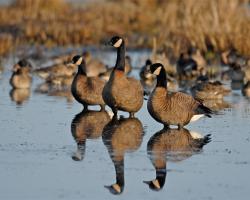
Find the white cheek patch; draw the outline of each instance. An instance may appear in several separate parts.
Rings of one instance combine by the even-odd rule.
[[[119,39],[113,46],[117,48],[121,46],[122,42],[122,39]]]
[[[84,58],[80,57],[76,63],[76,65],[80,65],[82,63],[82,59]]]
[[[152,73],[155,75],[159,75],[162,68],[163,67],[159,67]]]
[[[156,179],[152,181],[153,185],[158,189],[160,189],[160,185],[158,180]]]

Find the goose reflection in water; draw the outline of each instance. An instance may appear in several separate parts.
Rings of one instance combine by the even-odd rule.
[[[30,96],[30,89],[11,89],[10,93],[9,94],[12,101],[16,102],[17,105],[21,105],[25,102],[28,101],[28,100]]]
[[[199,134],[190,132],[186,129],[182,128],[183,129],[163,129],[159,131],[152,136],[148,142],[147,147],[147,151],[151,161],[156,171],[156,179],[149,181],[144,181],[144,183],[148,184],[150,189],[157,191],[161,190],[165,183],[167,172],[166,166],[168,161],[176,162],[184,160],[192,156],[193,154],[201,152],[203,146],[210,142],[211,140],[210,134],[203,137]]]
[[[77,114],[72,121],[71,126],[71,132],[77,144],[77,150],[72,157],[72,159],[76,161],[80,161],[83,160],[85,152],[86,140],[89,139],[95,139],[99,138],[102,134],[103,129],[104,127],[111,119],[109,115],[106,111],[94,111],[86,110],[88,111],[83,111]]]
[[[132,152],[137,150],[140,146],[142,142],[143,134],[143,128],[142,124],[139,119],[135,118],[121,118],[119,119],[113,118],[111,122],[107,124],[103,130],[102,138],[104,143],[108,150],[110,157],[112,160],[115,168],[116,176],[116,183],[109,186],[104,186],[113,194],[121,194],[124,189],[124,157],[126,152]]]

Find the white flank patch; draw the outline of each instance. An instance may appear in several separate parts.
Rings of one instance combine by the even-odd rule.
[[[82,59],[84,58],[80,57],[76,63],[76,65],[80,65],[82,63]]]
[[[153,73],[153,74],[158,75],[159,75],[162,68],[163,67],[158,67]]]
[[[190,131],[190,133],[193,139],[200,139],[204,137],[199,133],[194,131]]]
[[[122,42],[122,39],[119,39],[113,46],[117,48],[121,46]]]
[[[195,115],[191,118],[190,122],[193,122],[198,120],[199,119],[205,115],[203,114],[199,114],[201,115]]]

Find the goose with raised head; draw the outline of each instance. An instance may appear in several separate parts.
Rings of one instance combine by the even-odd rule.
[[[103,109],[105,104],[103,100],[102,95],[103,88],[106,82],[97,77],[87,77],[85,69],[86,69],[86,65],[84,60],[81,56],[77,55],[73,57],[72,62],[73,63],[77,65],[78,65],[78,71],[73,80],[71,88],[72,94],[76,100],[84,106],[84,109],[87,109],[88,105],[100,105],[102,110]]]
[[[147,152],[156,172],[156,178],[150,181],[142,181],[147,184],[148,184],[149,188],[153,190],[158,191],[162,189],[164,185],[166,180],[167,170],[167,162],[170,161],[175,162],[179,162],[188,158],[197,153],[200,153],[204,145],[205,145],[211,141],[210,133],[204,137],[199,134],[195,132],[192,132],[184,128],[182,129],[163,129],[155,133],[149,140],[147,144]]]
[[[150,68],[151,72],[157,76],[157,83],[155,88],[151,94],[148,101],[147,106],[148,110],[150,114],[154,119],[162,124],[167,127],[170,125],[178,125],[179,128],[183,127],[191,121],[195,121],[203,116],[211,117],[212,111],[204,105],[199,101],[195,99],[191,96],[181,92],[168,93],[167,86],[167,82],[165,69],[161,63],[154,63]]]
[[[143,87],[139,81],[131,77],[127,77],[125,73],[125,43],[124,39],[118,36],[113,36],[109,43],[111,45],[117,49],[117,57],[116,64],[112,72],[108,81],[105,85],[102,94],[104,102],[110,107],[115,115],[117,115],[118,110],[129,112],[130,116],[132,116],[142,107],[143,101]]]

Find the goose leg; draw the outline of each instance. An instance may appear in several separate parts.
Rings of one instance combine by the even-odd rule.
[[[88,109],[88,105],[87,104],[83,104],[83,111],[87,111]]]
[[[100,111],[105,111],[105,105],[100,105],[101,109]]]
[[[179,130],[183,129],[183,125],[179,124],[178,125],[178,130]]]
[[[168,124],[164,124],[164,129],[169,129],[169,125]]]
[[[111,108],[113,113],[116,118],[117,116],[117,109],[115,108]]]
[[[129,115],[130,118],[134,118],[134,112],[130,112]]]

